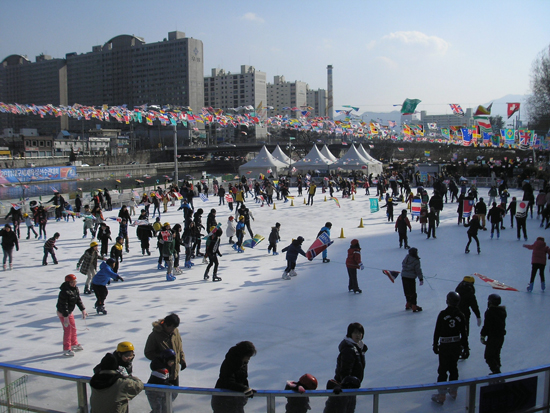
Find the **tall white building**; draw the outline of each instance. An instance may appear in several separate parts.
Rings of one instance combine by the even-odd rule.
[[[282,115],[296,118],[300,116],[300,111],[305,110],[308,105],[307,100],[307,91],[308,87],[307,83],[301,81],[289,82],[285,81],[284,76],[274,76],[274,80],[273,84],[267,84],[267,105],[274,108],[268,113],[272,116]],[[290,109],[282,109],[284,108],[297,108],[300,110],[294,111]]]
[[[212,69],[212,76],[204,78],[204,97],[205,107],[211,107],[215,109],[221,109],[227,113],[247,112],[249,113],[258,111],[257,116],[264,119],[266,117],[264,108],[267,104],[266,79],[266,73],[257,70],[252,66],[242,65],[240,73],[236,73],[226,72],[222,69]],[[267,135],[267,128],[258,125],[254,127],[249,127],[250,131],[240,130],[235,131],[233,127],[222,128],[218,125],[212,125],[212,131],[207,131],[211,136],[214,141],[232,140],[232,134],[236,132],[237,138],[248,135],[252,131],[256,139],[264,139]],[[243,108],[248,106],[253,106],[253,110]]]

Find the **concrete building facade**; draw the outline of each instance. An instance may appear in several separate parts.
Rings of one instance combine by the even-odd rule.
[[[270,116],[286,116],[296,118],[300,116],[300,111],[305,109],[308,106],[307,101],[307,91],[308,87],[307,83],[301,81],[287,82],[283,76],[274,76],[274,80],[273,84],[267,83],[267,105],[274,108],[270,111]],[[298,108],[301,110],[293,111],[290,109],[282,109],[285,108]]]
[[[307,106],[314,108],[311,112],[311,116],[316,117],[328,117],[327,110],[327,94],[325,89],[312,90],[308,88],[307,91]]]
[[[260,119],[266,119],[267,94],[266,87],[266,73],[257,70],[252,66],[242,64],[240,73],[227,72],[223,69],[212,69],[211,76],[204,78],[204,106],[222,110],[227,113],[250,113],[255,112]],[[237,129],[230,127],[222,128],[216,125],[212,125],[207,132],[209,134],[208,139],[211,143],[238,140],[246,140],[245,137],[263,140],[267,135],[267,129],[263,126],[248,127],[246,131],[241,127]],[[254,133],[249,137],[249,132]],[[245,109],[251,107],[254,109]]]
[[[458,126],[469,127],[473,126],[474,122],[472,108],[467,108],[464,116],[458,116],[453,114],[435,115],[428,115],[426,111],[420,111],[420,120],[413,120],[412,123],[421,124],[423,125],[425,133],[434,132],[429,130],[428,123],[436,123],[438,131],[442,128],[449,128],[452,126]]]
[[[40,55],[36,57],[35,62],[31,62],[26,56],[18,55],[10,55],[3,60],[0,65],[0,101],[7,103],[29,104],[42,105],[51,104],[57,106],[67,104],[67,67],[64,59],[53,59],[48,55]],[[25,115],[6,114],[2,113],[0,117],[0,129],[10,128],[17,130],[28,128],[37,128],[41,133],[50,134],[55,134],[63,129],[68,129],[67,116],[56,117],[50,116],[41,117],[33,114]]]

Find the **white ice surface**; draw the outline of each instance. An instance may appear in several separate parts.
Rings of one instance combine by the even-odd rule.
[[[427,240],[415,221],[409,237],[410,245],[418,248],[425,279],[424,285],[418,288],[418,303],[425,311],[417,313],[406,312],[400,277],[393,285],[380,269],[400,270],[406,251],[399,248],[393,223],[387,223],[384,209],[376,213],[370,213],[368,197],[361,188],[353,200],[339,198],[341,208],[318,191],[313,207],[304,205],[301,197],[294,198],[294,204],[276,201],[276,209],[256,204],[248,197],[247,204],[256,219],[252,223],[253,232],[266,236],[266,241],[240,255],[230,248],[224,233],[218,275],[224,279],[218,283],[203,281],[204,266],[199,259],[174,282],[166,282],[164,271],[157,270],[156,240],[151,241],[152,257],[142,256],[134,228],[130,227],[131,244],[119,271],[125,282],[111,283],[106,304],[108,315],[96,315],[93,306],[96,297],[83,295],[84,276],[76,270],[76,262],[90,243],[91,238],[82,239],[82,222],[48,222],[48,236],[61,232],[57,253],[60,265],[41,266],[43,240],[25,240],[26,226],[22,227],[20,251],[14,253],[14,271],[0,272],[0,361],[43,369],[90,376],[93,368],[107,351],[113,351],[119,341],[131,341],[137,347],[133,373],[145,382],[149,375],[149,362],[142,353],[153,321],[175,311],[181,318],[180,330],[188,366],[181,376],[180,386],[214,387],[227,348],[242,340],[254,341],[258,352],[249,365],[250,386],[259,389],[283,389],[286,380],[295,380],[308,371],[317,377],[321,388],[333,376],[339,343],[345,335],[348,323],[359,322],[365,326],[365,342],[369,348],[363,388],[436,382],[438,361],[432,350],[433,329],[438,312],[445,308],[445,296],[467,275],[478,272],[517,288],[520,292],[496,291],[478,279],[475,283],[478,301],[483,315],[488,294],[498,292],[508,312],[506,337],[502,353],[502,371],[506,372],[548,363],[548,317],[550,302],[537,280],[533,294],[525,292],[531,269],[531,253],[517,239],[508,214],[500,239],[489,239],[490,231],[480,232],[481,254],[464,254],[467,228],[457,225],[456,203],[445,205],[435,239]],[[281,222],[279,250],[301,234],[306,249],[327,220],[333,222],[332,237],[336,242],[329,248],[330,263],[324,265],[319,257],[311,262],[300,256],[296,268],[298,275],[288,282],[280,278],[286,263],[284,254],[273,256],[267,254],[267,236],[275,222]],[[78,338],[85,349],[72,358],[62,357],[62,330],[55,307],[60,284],[68,273],[77,274],[82,297],[90,316],[85,322],[77,313]],[[487,375],[490,371],[483,358],[484,347],[479,341],[479,330],[472,315],[470,339],[471,357],[459,366],[461,379]],[[349,242],[355,238],[360,240],[365,271],[359,271],[360,294],[348,294],[345,260]],[[218,221],[225,225],[230,212],[227,206],[218,206],[218,198],[211,197],[207,203],[195,198],[195,207],[204,208],[203,222],[211,208],[216,208]],[[550,233],[540,227],[536,216],[527,220],[529,243]],[[162,222],[182,223],[182,213],[169,206],[169,212],[162,215]],[[118,231],[117,221],[108,220],[114,239]],[[104,213],[106,217],[116,217],[116,210]],[[487,188],[482,188],[479,193],[487,200]],[[405,204],[395,207],[395,219]],[[521,191],[512,190],[512,195],[521,196]],[[342,228],[346,239],[338,238]],[[365,228],[358,228],[362,217]]]

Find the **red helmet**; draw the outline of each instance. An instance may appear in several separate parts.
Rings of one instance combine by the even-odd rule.
[[[309,374],[304,374],[304,375],[300,377],[299,382],[306,390],[314,390],[316,389],[318,385],[318,381],[317,380],[313,375]]]
[[[73,274],[68,274],[70,275],[66,275],[65,280],[66,282],[75,281],[77,280],[77,277]]]

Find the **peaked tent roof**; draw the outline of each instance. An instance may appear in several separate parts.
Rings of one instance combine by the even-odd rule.
[[[276,159],[280,161],[288,166],[289,165],[291,160],[290,157],[285,154],[282,150],[278,144],[275,149],[272,153],[272,156]]]
[[[381,164],[383,163],[378,160],[377,160],[370,155],[365,149],[361,143],[358,147],[358,150],[360,154],[368,160],[375,163]]]
[[[321,154],[325,156],[325,157],[333,162],[337,162],[338,160],[339,159],[335,157],[328,148],[329,147],[325,144],[321,150]]]
[[[349,149],[344,156],[341,157],[338,161],[333,164],[333,166],[337,166],[349,169],[361,169],[362,165],[367,165],[372,162],[370,162],[358,152],[357,148],[352,144]]]
[[[283,169],[289,166],[274,158],[264,145],[256,157],[248,162],[244,164],[239,167],[239,174],[242,175],[249,172],[254,173],[261,173],[266,174],[268,169],[272,169],[275,175],[279,170]]]
[[[297,169],[316,168],[320,168],[327,169],[330,164],[335,163],[331,160],[326,158],[319,150],[315,144],[313,146],[309,153],[302,159],[291,165]]]

